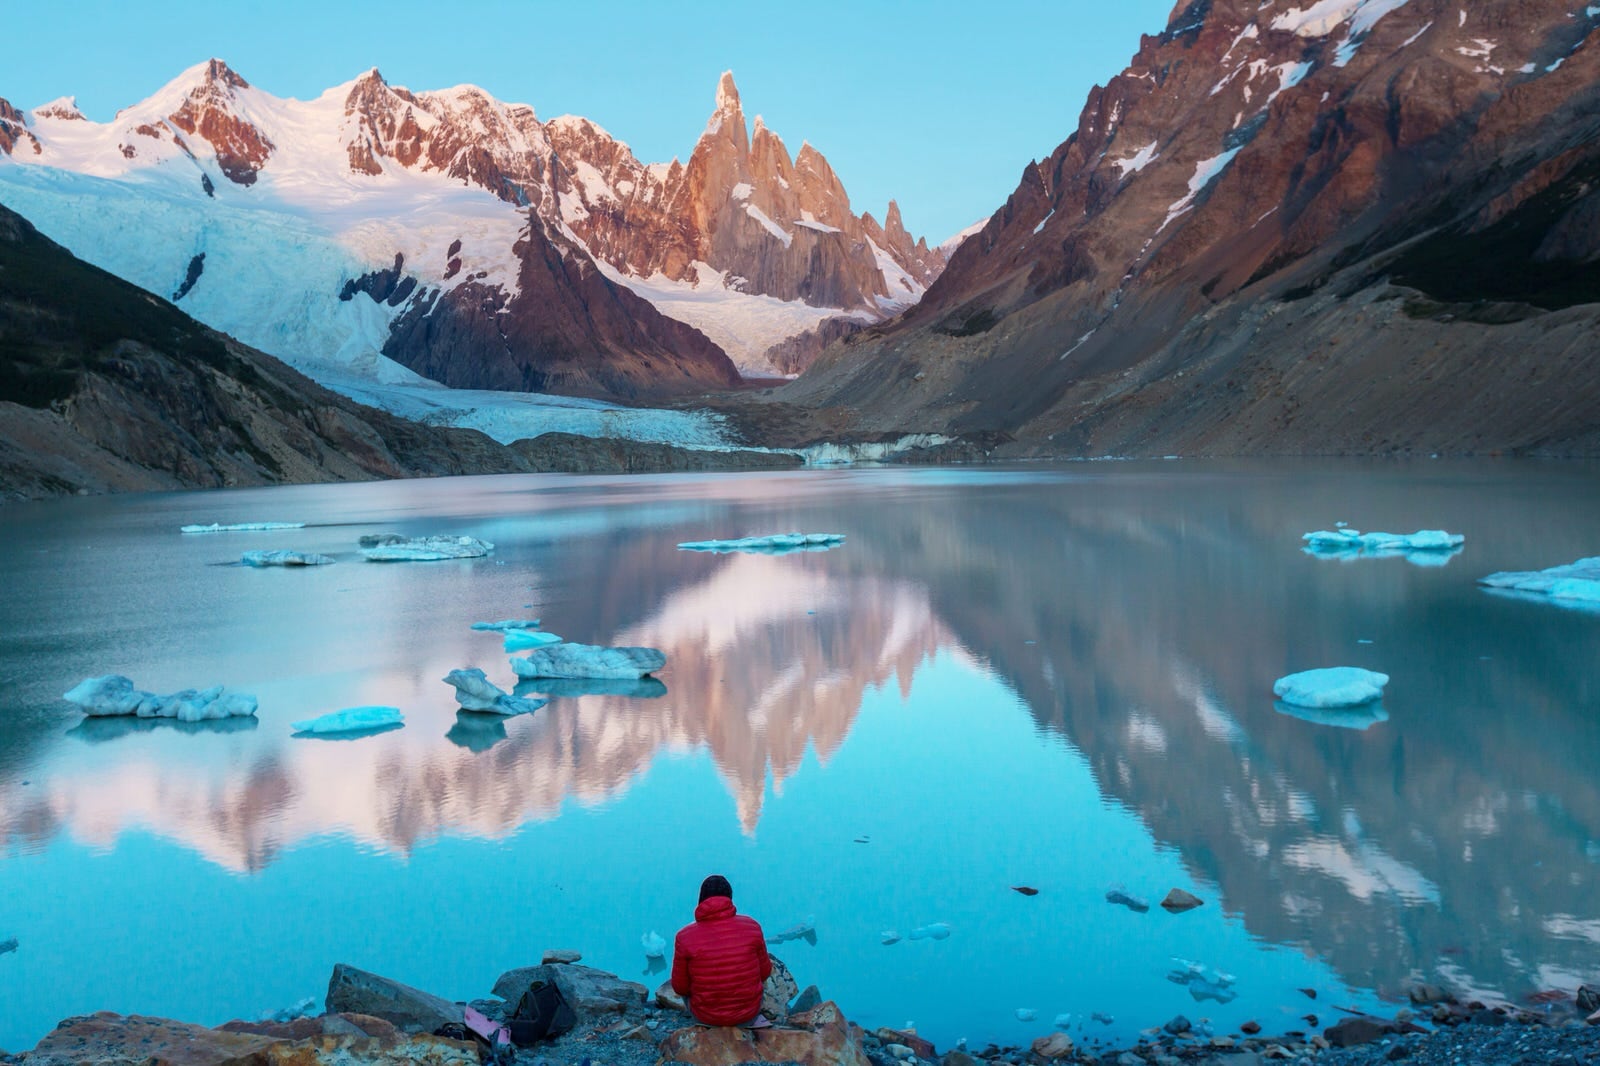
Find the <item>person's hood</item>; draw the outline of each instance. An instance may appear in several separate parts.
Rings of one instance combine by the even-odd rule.
[[[725,896],[711,896],[697,905],[695,912],[695,920],[701,922],[719,920],[734,916],[737,912],[732,899]]]

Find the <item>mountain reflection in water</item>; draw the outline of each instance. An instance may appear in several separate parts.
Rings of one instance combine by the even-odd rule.
[[[51,642],[91,631],[103,587],[133,580],[90,550],[94,536],[118,537],[110,504],[66,531],[42,507],[16,530],[21,542],[72,555],[79,580],[49,579],[25,550],[6,563],[8,586],[34,589],[28,606],[0,607],[8,634],[0,662],[18,682],[0,727],[12,755],[0,770],[0,840],[12,854],[36,852],[62,833],[107,850],[134,828],[175,842],[230,870],[256,874],[305,842],[335,837],[401,855],[440,837],[504,841],[524,826],[619,802],[657,760],[707,752],[749,839],[814,754],[821,779],[853,733],[867,693],[890,685],[907,701],[921,672],[942,656],[1015,692],[1044,740],[1080,753],[1106,805],[1127,810],[1261,943],[1293,946],[1328,963],[1348,984],[1394,998],[1423,976],[1506,997],[1595,979],[1600,930],[1599,668],[1594,617],[1483,594],[1473,577],[1592,555],[1600,505],[1592,467],[1237,468],[1191,464],[1096,471],[900,471],[644,482],[466,479],[464,486],[350,488],[243,495],[249,516],[289,513],[365,524],[304,530],[295,547],[331,551],[373,526],[458,528],[498,541],[496,563],[376,575],[346,558],[315,586],[299,576],[200,572],[190,593],[214,612],[205,624],[174,610],[137,654],[113,654],[121,634],[58,653]],[[552,701],[535,714],[502,719],[457,712],[440,677],[472,664],[510,686],[497,635],[469,632],[468,621],[515,613],[524,597],[568,640],[661,647],[669,665],[651,685],[523,685]],[[141,723],[79,722],[52,698],[82,674],[143,668],[152,687],[223,680],[261,695],[262,722],[203,735]],[[1375,528],[1443,527],[1469,536],[1448,568],[1372,558],[1334,566],[1301,554],[1299,533],[1347,517]],[[1382,710],[1347,727],[1280,713],[1270,683],[1287,671],[1354,664],[1392,674]],[[840,529],[846,548],[803,557],[699,556],[675,551],[677,541],[790,528]],[[402,707],[406,728],[343,746],[289,740],[281,724],[293,716],[370,702]],[[183,648],[203,648],[217,626],[231,627],[229,651],[205,658],[205,677],[179,676]],[[285,604],[304,594],[330,611],[287,633]],[[886,779],[920,772],[881,751]],[[184,496],[149,501],[167,523]],[[552,497],[502,487],[566,485]],[[986,800],[951,794],[952,812]]]

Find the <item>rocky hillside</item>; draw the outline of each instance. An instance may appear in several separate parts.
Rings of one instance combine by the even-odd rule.
[[[643,164],[619,141],[588,120],[568,117],[541,123],[530,106],[502,103],[471,85],[423,93],[388,84],[375,69],[310,101],[277,99],[215,59],[190,70],[107,124],[90,122],[68,98],[24,112],[0,100],[0,198],[78,254],[140,286],[169,295],[203,321],[322,377],[350,373],[401,381],[413,372],[456,386],[557,392],[634,400],[736,385],[736,366],[770,373],[766,349],[838,315],[873,323],[912,304],[944,266],[945,253],[909,236],[892,201],[884,222],[853,214],[842,184],[819,152],[806,144],[796,159],[758,117],[751,136],[730,74],[722,76],[714,114],[686,164]]]
[[[1196,0],[1178,5],[1164,33],[1145,37],[1126,71],[1091,93],[1076,130],[1048,159],[1027,165],[1015,192],[978,235],[962,244],[923,300],[895,322],[848,337],[777,398],[862,436],[907,431],[952,432],[997,443],[995,454],[1600,453],[1600,374],[1593,341],[1600,318],[1600,7],[1549,0],[1491,0],[1465,5],[1433,0]],[[750,419],[794,423],[795,415],[756,410]]]
[[[15,213],[0,206],[0,501],[87,492],[132,491],[541,470],[662,470],[779,462],[788,457],[696,452],[625,441],[574,442],[553,435],[504,447],[478,431],[422,425],[346,400],[278,361],[197,323],[170,303],[76,259]]]

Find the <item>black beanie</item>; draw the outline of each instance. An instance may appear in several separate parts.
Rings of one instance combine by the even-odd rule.
[[[721,875],[714,874],[707,877],[702,883],[699,895],[699,902],[704,902],[709,898],[716,896],[731,898],[732,894],[731,886],[726,878]]]

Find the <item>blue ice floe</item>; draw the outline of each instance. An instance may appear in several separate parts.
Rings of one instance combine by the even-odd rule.
[[[1194,1000],[1201,1003],[1208,1000],[1223,1004],[1231,1002],[1239,994],[1232,987],[1236,980],[1234,975],[1219,972],[1203,964],[1174,957],[1172,961],[1178,964],[1178,968],[1168,972],[1167,980],[1185,986]]]
[[[314,718],[290,723],[297,735],[321,735],[375,731],[404,725],[403,715],[398,708],[387,706],[358,706],[328,713]]]
[[[540,630],[517,629],[504,631],[503,650],[508,653],[528,650],[563,642],[563,638],[555,634]]]
[[[1588,611],[1600,611],[1600,556],[1579,559],[1573,563],[1530,572],[1498,572],[1479,579],[1478,583],[1496,592],[1521,594],[1565,607]]]
[[[648,676],[665,665],[666,656],[657,649],[638,647],[607,647],[570,643],[561,643],[533,650],[527,657],[510,659],[514,673],[523,678],[575,678],[636,679]]]
[[[520,698],[505,692],[488,680],[480,668],[451,670],[442,680],[456,688],[456,700],[463,710],[482,712],[507,716],[533,712],[547,704],[549,700]]]
[[[494,549],[493,543],[463,535],[448,535],[408,538],[393,534],[361,537],[361,553],[369,562],[438,561],[485,557]]]
[[[1285,676],[1274,682],[1273,693],[1285,703],[1302,708],[1340,708],[1355,707],[1376,701],[1382,696],[1383,687],[1390,681],[1389,675],[1354,667],[1333,667],[1305,671]]]
[[[1030,1022],[1036,1019],[1037,1015],[1036,1010],[1029,1008],[1018,1008],[1013,1012],[1018,1021]]]
[[[665,954],[666,942],[656,931],[653,930],[641,937],[641,943],[647,958],[663,958]]]
[[[305,522],[262,522],[258,523],[246,523],[224,524],[219,523],[188,525],[182,526],[180,532],[187,534],[235,532],[257,532],[304,528]]]
[[[1464,535],[1438,530],[1421,530],[1412,534],[1398,534],[1382,532],[1361,533],[1354,529],[1340,528],[1330,531],[1317,531],[1304,534],[1302,538],[1306,545],[1303,552],[1317,557],[1347,560],[1362,558],[1386,558],[1401,557],[1418,566],[1443,566],[1460,551],[1464,542]]]
[[[804,551],[825,551],[843,544],[844,534],[820,533],[800,533],[796,532],[727,540],[711,540],[679,543],[677,547],[681,550],[717,553],[728,553],[737,552],[773,555]]]
[[[228,691],[222,685],[202,690],[187,689],[165,696],[160,696],[134,688],[130,679],[120,675],[107,675],[86,679],[64,694],[63,698],[79,706],[87,716],[131,715],[143,718],[173,718],[183,723],[255,715],[258,701],[253,695]]]
[[[490,622],[479,621],[471,624],[470,628],[475,631],[488,631],[505,632],[516,630],[536,629],[540,624],[540,619],[508,619]]]
[[[928,939],[939,940],[947,939],[951,934],[951,927],[943,922],[937,922],[914,929],[909,935],[909,939],[914,940]]]
[[[259,568],[272,567],[297,567],[331,565],[336,561],[331,557],[319,554],[283,549],[285,550],[269,550],[247,551],[241,556],[241,563],[246,566]]]

